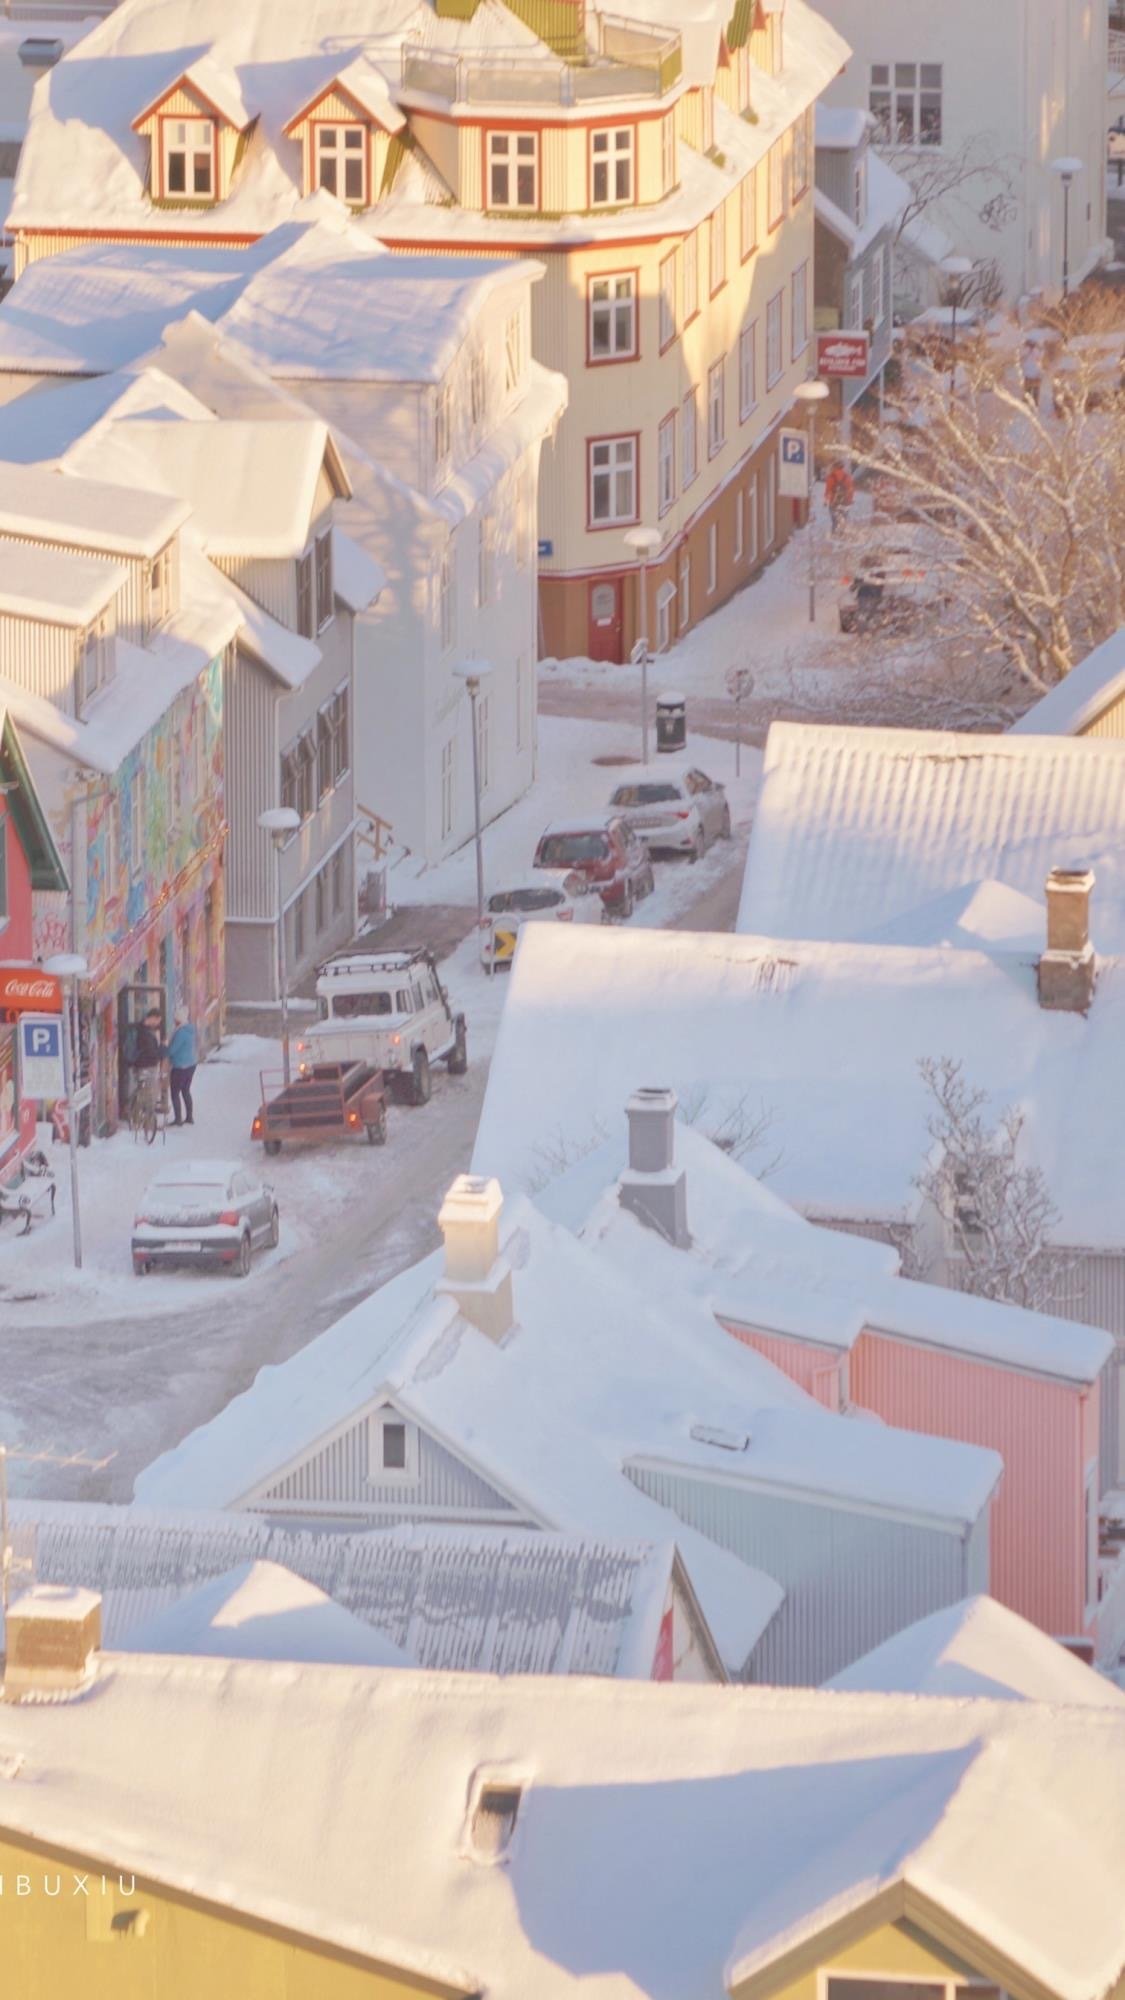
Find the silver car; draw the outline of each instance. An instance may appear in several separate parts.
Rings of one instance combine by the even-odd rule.
[[[660,779],[642,778],[620,783],[612,794],[611,806],[623,814],[634,831],[651,851],[682,852],[694,861],[716,840],[731,836],[731,814],[724,787],[695,767],[683,773]]]
[[[223,1266],[239,1277],[248,1277],[255,1248],[276,1247],[279,1239],[279,1214],[273,1188],[239,1161],[194,1160],[166,1165],[148,1186],[133,1223],[132,1258],[135,1275],[144,1275],[158,1267]]]

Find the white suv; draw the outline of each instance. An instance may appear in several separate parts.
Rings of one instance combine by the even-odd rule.
[[[431,1065],[442,1060],[451,1074],[464,1074],[468,1065],[465,1015],[453,1012],[429,950],[342,954],[320,967],[316,988],[319,1018],[295,1043],[301,1071],[321,1062],[362,1061],[382,1070],[399,1095],[414,1104],[426,1104],[431,1094]]]
[[[609,804],[626,818],[630,827],[651,851],[662,850],[687,853],[690,860],[696,860],[714,840],[731,837],[731,815],[724,788],[701,771],[693,768],[682,774],[656,779],[647,777],[620,783],[613,793]]]

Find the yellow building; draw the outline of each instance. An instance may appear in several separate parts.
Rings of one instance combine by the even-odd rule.
[[[686,17],[674,0],[623,0],[623,14],[574,0],[389,0],[374,35],[369,0],[335,0],[311,26],[304,9],[193,0],[190,9],[134,6],[102,23],[54,72],[32,115],[10,217],[18,271],[43,256],[102,242],[245,248],[315,194],[334,196],[391,248],[415,256],[438,250],[489,258],[538,257],[547,269],[533,306],[533,355],[569,379],[569,406],[543,462],[539,508],[540,650],[622,660],[640,631],[636,554],[625,537],[638,526],[656,536],[647,619],[651,641],[665,646],[754,574],[787,536],[798,504],[778,495],[777,434],[797,384],[812,372],[813,104],[848,56],[845,42],[802,0],[733,0],[695,0]],[[462,410],[485,396],[468,357],[455,356],[435,391],[429,449],[437,487],[463,472],[449,446]],[[487,578],[506,530],[481,509],[480,574]]]

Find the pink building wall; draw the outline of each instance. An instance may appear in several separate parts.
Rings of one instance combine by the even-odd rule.
[[[833,1411],[841,1408],[841,1357],[837,1350],[788,1337],[774,1335],[721,1321],[726,1331],[761,1354],[820,1403]]]
[[[1099,1416],[1097,1384],[1085,1389],[865,1330],[851,1352],[850,1377],[851,1400],[893,1425],[994,1448],[1004,1459],[1005,1473],[992,1510],[991,1587],[996,1598],[1055,1636],[1087,1632],[1085,1467],[1097,1454]]]

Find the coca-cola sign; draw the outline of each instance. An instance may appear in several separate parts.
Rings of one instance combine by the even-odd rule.
[[[62,1008],[61,986],[58,979],[36,967],[5,967],[0,964],[0,1013],[60,1013]]]
[[[866,331],[834,331],[817,334],[817,373],[823,379],[864,379],[869,371],[869,337]]]

